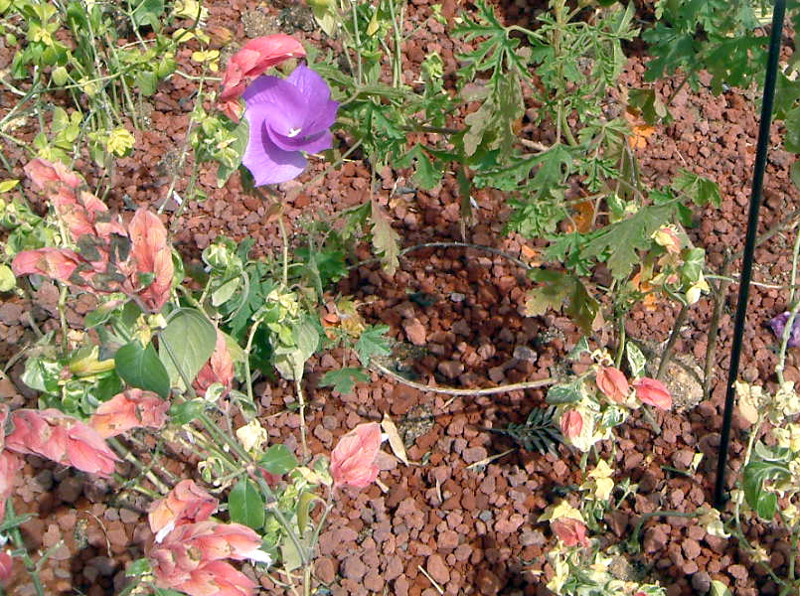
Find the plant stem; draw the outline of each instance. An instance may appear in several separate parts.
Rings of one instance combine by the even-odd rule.
[[[296,390],[298,397],[299,406],[300,426],[301,441],[304,465],[309,461],[309,455],[307,441],[307,431],[305,415],[306,403],[304,393],[302,387],[302,376],[295,381]]]
[[[688,304],[682,303],[681,308],[675,320],[667,343],[662,353],[656,375],[656,380],[661,380],[666,370],[671,358],[677,338],[684,323],[687,317],[689,308]]]
[[[16,526],[8,530],[16,547],[23,551],[22,559],[25,566],[31,577],[34,588],[37,596],[46,596],[39,576],[39,572],[38,565],[32,560],[24,543],[19,527]],[[15,514],[13,500],[9,498],[6,504],[6,517],[14,518]]]

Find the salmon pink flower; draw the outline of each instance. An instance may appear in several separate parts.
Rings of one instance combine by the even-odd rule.
[[[379,423],[369,423],[359,425],[341,438],[331,454],[330,471],[335,485],[363,488],[376,480],[379,472],[379,467],[376,463],[376,459],[381,443],[381,432]]]
[[[78,254],[71,250],[48,247],[34,250],[22,251],[15,256],[12,262],[12,270],[16,276],[33,274],[51,278],[68,284],[76,270],[84,261]]]
[[[143,427],[160,428],[166,423],[166,413],[169,408],[169,403],[161,399],[154,393],[132,388],[116,395],[110,400],[101,404],[90,418],[89,425],[96,430],[101,437],[106,438],[115,436],[134,428]]]
[[[5,585],[10,580],[12,576],[13,560],[9,553],[5,551],[0,551],[0,585]]]
[[[586,534],[587,529],[583,521],[565,517],[551,521],[551,528],[556,537],[563,542],[565,546],[570,547],[575,546],[579,544],[584,547],[591,546]]]
[[[69,465],[83,471],[107,477],[113,473],[115,462],[120,461],[108,447],[103,439],[94,429],[74,418],[54,409],[39,410],[20,409],[11,413],[11,419],[15,430],[5,438],[5,448],[18,453],[38,455],[64,465]]]
[[[773,332],[779,340],[782,340],[785,327],[790,317],[790,312],[787,311],[773,318],[768,322]],[[800,346],[800,314],[794,319],[788,342],[788,347],[796,347]]]
[[[159,312],[170,296],[174,270],[167,231],[157,216],[143,209],[137,211],[127,228],[112,218],[106,205],[92,194],[79,189],[82,182],[78,176],[67,171],[63,165],[36,158],[24,168],[34,182],[34,187],[44,191],[69,231],[71,241],[78,246],[78,252],[65,248],[45,248],[17,253],[11,265],[15,275],[42,275],[93,293],[110,293],[121,291],[138,299],[143,307],[151,312]],[[122,245],[126,241],[130,242],[129,250]]]
[[[151,505],[148,517],[150,527],[156,537],[156,542],[162,542],[164,537],[178,525],[185,523],[198,522],[207,520],[218,507],[219,501],[191,480],[181,480],[166,497],[155,502]]]
[[[564,437],[571,440],[581,435],[583,427],[583,418],[580,412],[574,409],[571,409],[564,412],[561,417],[560,422],[561,431]]]
[[[33,183],[35,189],[39,191],[46,191],[49,185],[53,183],[62,183],[73,189],[77,188],[81,185],[82,181],[78,175],[71,171],[62,163],[57,161],[53,162],[40,158],[36,158],[26,164],[24,168],[25,173]]]
[[[285,79],[272,76],[262,76],[255,80],[243,94],[246,104],[245,118],[249,121],[250,137],[242,162],[252,173],[256,186],[285,182],[300,175],[308,162],[302,152],[315,153],[331,148],[333,138],[329,129],[336,119],[338,103],[331,100],[330,89],[319,75],[304,65],[300,65]]]
[[[176,526],[161,543],[154,546],[149,554],[158,587],[184,591],[190,594],[242,596],[252,594],[257,586],[253,581],[222,559],[242,560],[247,559],[271,565],[271,557],[265,552],[260,550],[261,540],[257,533],[248,527],[236,523],[221,524],[211,520]]]
[[[618,369],[613,367],[601,367],[596,374],[596,383],[601,392],[613,402],[618,403],[622,403],[628,395],[630,391],[630,387],[624,373]]]
[[[285,34],[275,34],[253,39],[244,44],[240,51],[235,54],[229,59],[223,81],[223,88],[219,98],[220,102],[219,107],[228,117],[237,122],[241,115],[241,106],[238,100],[242,94],[251,78],[263,74],[267,69],[280,63],[290,58],[303,58],[307,54],[300,42]]]
[[[669,410],[672,406],[672,398],[670,393],[664,384],[657,380],[647,377],[636,380],[634,383],[635,392],[640,401],[648,405],[664,410]]]
[[[208,362],[201,369],[194,381],[193,386],[199,395],[204,395],[208,388],[214,383],[219,383],[225,387],[224,397],[232,387],[234,376],[234,363],[227,345],[224,333],[217,330],[217,337],[214,351]]]
[[[123,285],[123,290],[130,295],[136,295],[150,312],[159,312],[170,296],[174,272],[171,247],[168,241],[167,231],[158,216],[144,209],[138,209],[128,226],[128,233],[131,241],[130,258],[126,263],[121,264],[120,268],[129,278]],[[141,280],[144,276],[151,277],[149,283],[142,284]]]

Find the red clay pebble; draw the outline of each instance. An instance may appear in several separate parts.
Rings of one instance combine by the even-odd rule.
[[[315,575],[319,581],[325,584],[330,584],[336,579],[336,567],[333,560],[331,558],[321,557],[315,561],[314,566]]]
[[[441,555],[434,553],[428,557],[426,565],[426,570],[435,581],[441,585],[446,584],[450,579],[450,572],[445,563]]]
[[[483,569],[478,572],[476,579],[476,586],[482,596],[494,596],[498,594],[503,587],[499,578],[495,573],[488,569]]]
[[[403,321],[403,329],[409,341],[416,346],[421,346],[425,345],[427,337],[427,333],[425,328],[419,320],[415,317]]]
[[[667,533],[659,525],[649,529],[646,531],[643,543],[644,551],[648,553],[652,553],[661,550],[667,544],[669,537]]]

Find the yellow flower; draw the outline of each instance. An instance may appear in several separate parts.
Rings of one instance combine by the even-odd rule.
[[[708,293],[710,288],[702,273],[700,273],[698,280],[686,291],[686,299],[689,305],[697,302],[703,292]]]
[[[562,501],[557,505],[551,506],[546,509],[544,514],[541,515],[538,520],[539,522],[546,521],[554,521],[560,519],[573,519],[582,522],[584,522],[581,512],[570,505],[570,503],[566,501]]]
[[[592,480],[587,483],[587,488],[593,488],[593,495],[595,499],[605,501],[609,499],[614,487],[613,475],[613,471],[605,460],[600,460],[597,465],[587,476]]]
[[[660,228],[653,233],[652,237],[656,244],[663,247],[671,254],[678,254],[681,249],[681,241],[674,226],[668,225]]]
[[[257,453],[261,450],[261,445],[268,440],[268,435],[266,430],[262,427],[258,421],[254,419],[246,425],[236,430],[236,435],[245,450],[251,453]]]
[[[133,134],[124,128],[116,128],[110,132],[106,144],[106,150],[111,153],[121,157],[127,154],[134,145],[135,141]]]

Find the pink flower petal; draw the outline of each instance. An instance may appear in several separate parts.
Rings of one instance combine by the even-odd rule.
[[[380,447],[381,439],[380,425],[376,423],[368,423],[359,425],[341,438],[331,454],[331,474],[336,485],[364,488],[376,480],[380,469],[375,462]]]

